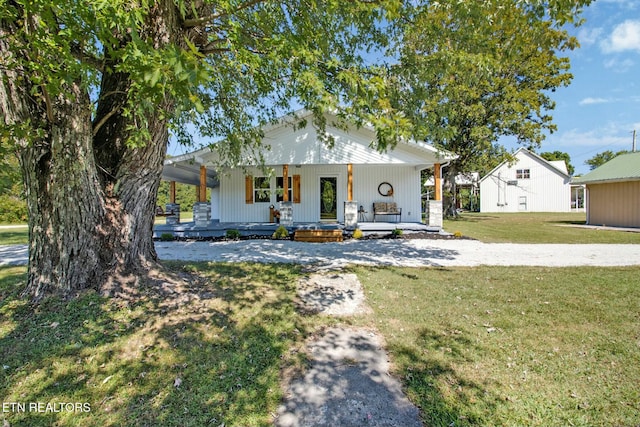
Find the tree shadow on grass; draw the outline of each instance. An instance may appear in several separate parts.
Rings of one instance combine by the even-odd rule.
[[[456,367],[456,363],[470,363],[465,350],[474,346],[473,342],[455,331],[444,333],[426,329],[421,329],[415,347],[405,346],[397,346],[390,348],[399,364],[399,374],[403,379],[405,390],[415,404],[420,408],[425,425],[436,427],[487,425],[491,420],[490,416],[501,404],[500,397],[491,393],[487,384],[474,381],[462,374]]]
[[[454,222],[460,222],[477,223],[485,221],[490,221],[499,218],[499,216],[484,214],[479,214],[475,213],[472,215],[465,215],[463,214],[453,218],[448,219]]]
[[[0,230],[0,245],[8,245],[25,244],[28,240],[28,231],[26,227],[23,229],[12,230],[10,229]]]
[[[280,371],[291,356],[289,350],[304,336],[304,328],[294,310],[296,267],[288,265],[217,265],[196,264],[187,268],[198,275],[179,271],[168,281],[156,279],[137,284],[135,295],[106,298],[94,292],[88,292],[71,301],[49,299],[34,307],[18,297],[24,281],[24,268],[0,276],[0,361],[3,365],[0,381],[0,397],[3,402],[44,403],[67,402],[88,404],[91,411],[18,411],[2,414],[12,426],[65,425],[139,426],[270,425],[271,415],[282,398],[279,383]]]
[[[587,221],[583,220],[553,220],[545,221],[544,222],[554,225],[585,225]]]

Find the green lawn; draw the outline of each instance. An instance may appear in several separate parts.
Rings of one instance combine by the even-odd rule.
[[[472,213],[464,212],[457,220],[444,220],[444,230],[453,233],[457,231],[464,236],[471,237],[487,243],[576,243],[629,243],[640,244],[640,232],[631,232],[612,230],[603,230],[572,227],[572,225],[585,225],[586,213],[510,213],[506,214],[482,213]]]
[[[447,269],[361,268],[356,269],[375,314],[372,322],[384,335],[398,375],[403,381],[410,399],[420,407],[426,426],[640,426],[640,355],[640,268],[563,268],[483,267]]]
[[[193,212],[191,211],[181,211],[180,214],[180,219],[181,223],[190,222],[194,221],[193,220]],[[166,217],[157,216],[156,215],[154,224],[157,225],[162,225],[166,224]]]
[[[25,226],[19,226],[13,227],[6,228],[0,228],[0,245],[28,244],[28,228]]]
[[[17,227],[5,228],[0,228],[0,245],[5,245],[24,244],[28,243],[28,229],[26,225],[21,225]],[[181,222],[189,222],[193,221],[193,212],[181,212],[180,219],[181,217]],[[166,217],[155,217],[155,225],[166,224]]]
[[[281,370],[300,363],[297,353],[290,352],[305,335],[307,319],[297,315],[294,309],[295,281],[299,274],[295,266],[257,265],[199,265],[188,270],[197,269],[203,279],[176,293],[159,291],[157,285],[150,283],[141,285],[141,294],[129,300],[120,298],[107,299],[91,291],[70,302],[48,300],[35,308],[19,297],[26,268],[0,268],[0,401],[5,402],[76,402],[90,406],[90,412],[2,413],[11,426],[209,426],[267,426],[282,397],[279,381]]]
[[[302,368],[306,361],[299,347],[317,328],[337,322],[326,317],[302,316],[295,311],[295,282],[304,274],[298,267],[285,265],[169,263],[176,274],[197,273],[200,277],[176,292],[152,282],[142,284],[136,298],[104,298],[91,291],[72,301],[47,300],[35,308],[19,296],[25,276],[25,267],[0,268],[0,399],[4,402],[75,402],[89,405],[92,412],[6,413],[2,415],[11,426],[130,426],[151,425],[174,426],[268,426],[283,395],[279,383],[282,373]],[[383,334],[397,374],[411,400],[421,408],[425,426],[457,426],[640,425],[640,337],[638,327],[640,300],[640,268],[555,268],[495,267],[432,269],[356,267],[373,312],[347,322],[374,326]]]

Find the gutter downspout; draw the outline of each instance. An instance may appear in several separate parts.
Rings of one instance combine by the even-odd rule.
[[[452,160],[448,161],[448,162],[440,164],[440,175],[439,179],[440,187],[439,191],[441,196],[441,200],[439,201],[443,201],[443,184],[442,186],[443,180],[443,169],[448,166],[450,165],[451,161]]]

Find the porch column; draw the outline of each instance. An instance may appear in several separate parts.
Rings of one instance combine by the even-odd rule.
[[[206,192],[207,186],[206,177],[207,179],[206,170],[206,166],[202,165],[201,164],[200,171],[200,181],[198,199],[199,202],[206,202]]]
[[[350,162],[347,166],[347,201],[344,202],[344,225],[347,230],[354,230],[357,228],[358,216],[358,202],[353,200],[353,166]]]
[[[169,196],[169,202],[173,204],[175,204],[176,200],[176,182],[174,181],[170,181]]]
[[[283,190],[284,192],[283,197],[283,201],[285,202],[289,202],[288,189],[289,189],[288,184],[288,165],[286,164],[284,165],[283,166]]]
[[[437,163],[435,164],[434,165],[434,185],[435,189],[434,200],[439,201],[443,200],[442,199],[442,193],[441,172],[442,174],[441,168],[441,164]]]
[[[289,188],[288,183],[288,165],[284,163],[283,168],[283,201],[279,203],[280,219],[280,224],[286,227],[293,226],[294,221],[293,214],[293,203],[289,200],[288,191]]]
[[[347,164],[347,174],[348,172],[347,179],[347,201],[353,201],[353,166],[351,163]]]
[[[434,163],[434,185],[435,189],[434,199],[428,201],[428,216],[427,220],[430,227],[434,227],[442,230],[443,222],[443,213],[442,190],[442,183],[441,179],[442,171],[442,167],[440,163]]]
[[[193,217],[196,227],[206,227],[210,221],[211,215],[211,205],[206,200],[207,183],[206,167],[201,164],[200,171],[200,179],[199,186],[197,186],[197,202],[193,206]]]
[[[166,225],[175,225],[179,224],[180,220],[180,205],[176,203],[176,181],[170,181],[169,192],[169,202],[165,206],[165,212],[171,213],[166,218]]]

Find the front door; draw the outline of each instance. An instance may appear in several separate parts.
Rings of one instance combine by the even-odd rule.
[[[320,221],[337,221],[337,177],[320,177]]]

